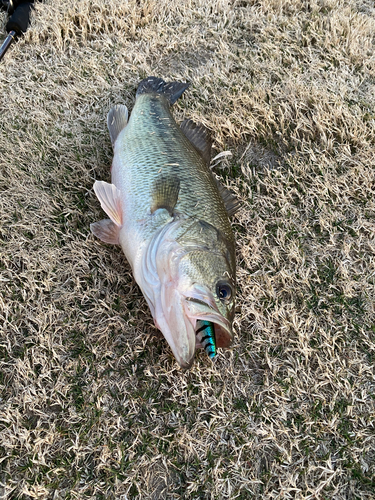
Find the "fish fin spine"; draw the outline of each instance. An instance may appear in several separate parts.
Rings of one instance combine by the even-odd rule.
[[[90,228],[92,233],[102,241],[106,243],[113,244],[119,244],[119,236],[120,228],[110,219],[105,219],[100,221],[90,224]]]
[[[183,121],[180,126],[180,127],[184,134],[187,138],[193,145],[201,155],[207,164],[209,164],[211,159],[211,155],[212,143],[211,136],[209,130],[201,123],[195,123],[193,120],[189,119]]]
[[[127,107],[124,105],[120,104],[113,107],[109,112],[107,116],[107,125],[111,139],[112,145],[113,147],[119,134],[126,126],[128,122],[129,115]]]
[[[151,76],[146,78],[139,83],[138,88],[136,93],[136,97],[143,94],[160,94],[165,96],[168,101],[170,105],[173,105],[177,100],[189,86],[191,83],[183,82],[165,82],[163,79]]]
[[[95,193],[97,197],[100,202],[102,208],[105,212],[108,215],[115,225],[121,228],[122,224],[122,214],[121,193],[115,185],[108,183],[104,181],[95,181],[93,188]]]

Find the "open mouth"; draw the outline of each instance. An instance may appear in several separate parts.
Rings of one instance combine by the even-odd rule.
[[[198,321],[210,322],[211,332],[213,327],[216,347],[228,348],[231,344],[233,337],[231,323],[220,311],[219,307],[216,303],[213,294],[205,287],[196,285],[184,293],[177,291],[175,287],[163,287],[159,302],[157,300],[154,318],[158,327],[162,332],[170,347],[179,365],[184,369],[190,368],[193,362],[196,349],[201,346],[201,338],[197,339]],[[203,345],[207,353],[211,358],[213,353]]]
[[[186,296],[185,306],[186,314],[189,316],[190,320],[196,320],[207,321],[213,323],[215,332],[216,346],[225,348],[230,347],[233,339],[233,335],[230,322],[221,314],[215,302],[211,296],[207,294],[203,297],[191,296]],[[198,341],[196,347],[203,347]]]

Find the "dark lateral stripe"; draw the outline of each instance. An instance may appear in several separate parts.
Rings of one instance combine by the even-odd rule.
[[[213,344],[214,343],[213,339],[211,335],[207,335],[203,337],[202,336],[201,342],[204,342],[208,340],[210,344]]]
[[[201,331],[205,330],[205,329],[210,327],[210,324],[206,324],[202,326],[196,331],[196,334],[200,333]]]

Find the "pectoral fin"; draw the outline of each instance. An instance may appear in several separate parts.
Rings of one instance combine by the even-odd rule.
[[[119,244],[119,235],[120,229],[111,219],[106,219],[90,224],[90,228],[92,233],[101,240],[106,243],[113,244]]]
[[[153,204],[151,208],[151,213],[155,212],[158,209],[163,208],[167,210],[171,216],[177,203],[180,189],[180,182],[178,178],[170,176],[164,176],[160,175],[155,181],[153,187]]]
[[[95,193],[97,197],[100,202],[102,208],[110,218],[118,227],[122,227],[122,214],[121,193],[115,185],[102,181],[95,181],[93,188]]]

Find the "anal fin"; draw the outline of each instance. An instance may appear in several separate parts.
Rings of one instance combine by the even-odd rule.
[[[100,202],[102,208],[110,218],[118,227],[122,227],[122,214],[121,193],[115,185],[108,183],[104,181],[95,181],[93,188],[95,193],[97,197]]]

